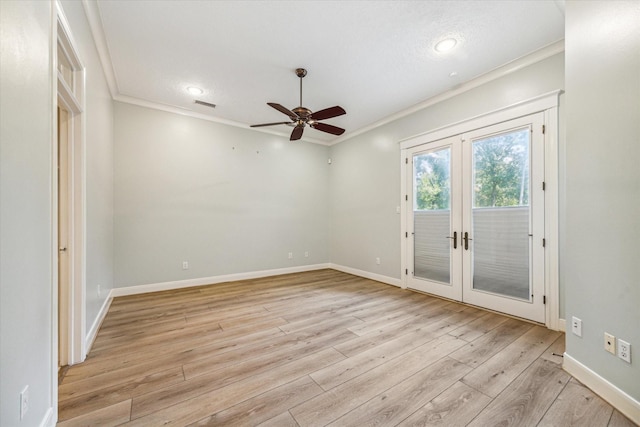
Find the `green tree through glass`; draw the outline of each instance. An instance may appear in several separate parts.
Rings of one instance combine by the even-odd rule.
[[[445,210],[450,208],[450,149],[424,154],[414,157],[414,162],[415,192],[416,196],[415,205],[418,210]]]
[[[474,180],[474,207],[495,207],[528,206],[529,202],[529,128],[499,135],[473,142]]]
[[[473,208],[525,206],[529,205],[529,128],[473,141]],[[450,148],[426,154],[422,154],[414,157],[415,199],[416,210],[450,210]]]

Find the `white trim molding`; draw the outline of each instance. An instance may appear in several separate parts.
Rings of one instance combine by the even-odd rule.
[[[409,137],[399,141],[401,149],[407,149],[416,146],[479,129],[486,126],[495,124],[525,116],[557,107],[559,103],[559,97],[563,90],[555,90],[501,108],[456,122]]]
[[[329,145],[334,145],[387,124],[446,100],[502,77],[555,55],[564,52],[565,49],[564,40],[560,40],[523,57],[514,60],[506,64],[484,74],[474,79],[462,84],[454,89],[432,97],[415,105],[358,130],[346,134],[332,141]]]
[[[316,264],[301,266],[223,275],[175,281],[139,285],[124,287],[118,287],[111,289],[109,296],[103,305],[97,318],[91,328],[87,338],[87,343],[93,342],[90,336],[94,338],[98,331],[101,323],[108,310],[113,298],[123,296],[134,295],[208,285],[244,280],[261,278],[287,274],[314,271],[324,269],[331,269],[373,280],[398,287],[401,287],[401,281],[398,279],[349,267],[331,263]]]
[[[640,425],[640,402],[629,395],[565,352],[563,359],[563,369],[606,401],[636,424]]]
[[[105,35],[99,8],[98,4],[94,1],[86,0],[82,0],[82,2],[89,25],[96,47],[112,99],[119,102],[131,104],[187,116],[213,122],[278,136],[285,138],[289,138],[288,134],[274,130],[262,128],[252,128],[246,124],[200,113],[181,107],[153,102],[121,94],[118,85],[116,73],[114,69],[108,44]],[[307,136],[303,136],[300,140],[322,145],[329,145],[332,143]]]
[[[560,308],[559,303],[560,294],[559,287],[559,211],[558,188],[559,184],[558,171],[559,131],[558,109],[559,101],[562,90],[556,90],[491,111],[413,136],[400,141],[401,198],[406,200],[401,205],[401,228],[400,232],[401,256],[401,276],[400,283],[403,288],[407,288],[407,277],[405,273],[409,267],[410,257],[405,236],[414,230],[408,230],[409,223],[406,216],[411,214],[411,205],[404,196],[410,192],[405,178],[409,172],[410,167],[406,160],[409,156],[409,150],[415,147],[474,131],[484,127],[543,112],[545,149],[544,154],[545,167],[544,178],[545,185],[544,198],[545,231],[544,236],[546,243],[544,257],[545,270],[544,275],[544,293],[547,302],[545,306],[545,325],[551,330],[560,330],[559,312]]]
[[[120,94],[113,96],[114,101],[120,102],[172,113],[212,122],[263,133],[289,139],[289,135],[278,131],[262,127],[258,128],[252,128],[246,124],[209,115],[192,111],[186,108],[154,102]],[[302,136],[301,140],[307,142],[328,146],[329,142],[306,136]]]
[[[41,427],[55,426],[57,420],[58,406],[58,400],[59,336],[59,294],[58,259],[59,255],[58,236],[58,175],[57,171],[58,165],[58,154],[57,139],[58,135],[57,104],[58,100],[57,81],[57,62],[59,6],[57,2],[51,1],[50,12],[50,38],[49,55],[50,61],[49,65],[50,71],[50,132],[50,163],[51,167],[50,174],[50,216],[51,220],[50,233],[50,246],[51,250],[50,273],[51,310],[50,329],[51,336],[49,361],[50,365],[49,391],[47,404],[49,407],[40,423]]]
[[[331,268],[329,263],[319,264],[275,269],[223,275],[183,280],[131,286],[127,287],[117,287],[112,289],[109,295],[109,299],[121,296],[134,295],[162,291],[214,284],[273,276]]]
[[[86,354],[89,353],[96,338],[100,328],[108,312],[110,307],[113,300],[112,296],[108,296],[105,300],[98,313],[94,322],[89,330],[85,339],[84,345],[86,350]]]
[[[566,319],[564,319],[560,318],[559,320],[558,318],[558,328],[557,330],[561,332],[566,332]]]
[[[85,327],[86,307],[85,303],[86,251],[86,199],[85,194],[86,172],[85,150],[86,132],[86,115],[82,113],[86,110],[86,70],[81,59],[68,22],[60,3],[55,1],[56,15],[56,43],[60,44],[73,67],[73,81],[70,86],[61,82],[57,70],[57,56],[52,68],[54,76],[58,80],[56,101],[69,112],[68,134],[69,200],[69,234],[68,238],[69,278],[68,292],[62,293],[68,300],[64,304],[67,308],[68,325],[67,340],[68,348],[65,363],[72,365],[84,361],[87,353],[85,345]],[[51,143],[57,142],[57,128]],[[56,231],[56,245],[58,226],[56,217],[54,227]],[[58,194],[57,180],[54,197]],[[57,163],[54,170],[57,178]],[[52,107],[56,111],[56,102]],[[56,264],[58,252],[56,247]],[[57,161],[57,153],[53,161]],[[58,208],[56,203],[56,213]]]
[[[329,268],[346,273],[369,279],[391,285],[398,287],[402,287],[401,279],[398,279],[387,276],[382,275],[353,268],[336,264],[330,263]]]
[[[45,415],[39,425],[41,427],[56,427],[57,418],[58,417],[53,415],[57,413],[57,404],[56,406],[55,412],[54,413],[54,408],[50,407],[46,412]],[[55,372],[57,376],[57,369]],[[57,380],[55,383],[57,387]]]
[[[96,1],[82,0],[82,2],[89,25],[96,47],[104,73],[112,98],[114,98],[119,94],[119,90],[115,73],[112,63],[111,57],[106,39],[104,35],[104,31],[98,5]]]
[[[538,50],[498,67],[459,86],[454,89],[432,97],[372,124],[351,132],[330,141],[325,141],[303,135],[303,141],[329,146],[337,144],[419,111],[519,70],[565,51],[565,40],[559,40]],[[251,128],[246,124],[198,113],[184,108],[147,101],[121,94],[118,86],[116,73],[112,62],[108,44],[105,35],[98,4],[94,1],[82,0],[89,24],[98,52],[102,66],[113,100],[117,101],[175,113],[219,123],[288,138],[288,135],[274,130],[262,128]]]

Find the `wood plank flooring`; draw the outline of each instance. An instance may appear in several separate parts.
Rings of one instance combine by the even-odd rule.
[[[630,421],[561,369],[564,335],[530,323],[332,270],[319,271],[117,298],[113,302],[86,362],[66,369],[59,385],[59,426],[135,426],[186,425],[263,426],[518,426],[634,426]]]

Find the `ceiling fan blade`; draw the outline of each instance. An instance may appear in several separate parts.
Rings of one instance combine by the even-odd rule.
[[[281,105],[276,103],[268,103],[266,104],[288,116],[294,120],[298,118],[298,115]]]
[[[304,125],[297,125],[292,132],[290,137],[290,141],[299,140],[301,137],[303,133],[304,127]]]
[[[278,122],[274,123],[268,123],[262,124],[250,125],[250,127],[260,127],[278,125],[285,124],[289,124],[292,122]]]
[[[323,123],[316,123],[310,124],[311,127],[318,130],[332,134],[337,135],[342,135],[345,131],[345,129],[341,128],[331,125]]]
[[[342,107],[338,106],[328,108],[312,113],[310,116],[311,119],[318,120],[322,120],[335,117],[346,114],[346,111]]]

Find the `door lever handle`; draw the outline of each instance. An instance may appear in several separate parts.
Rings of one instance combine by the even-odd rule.
[[[469,240],[473,240],[468,237],[468,232],[465,232],[464,235],[463,239],[464,241],[464,249],[467,250],[468,250],[468,244]]]
[[[454,231],[453,233],[453,237],[449,236],[446,238],[450,239],[453,239],[453,248],[456,249],[457,249],[457,232]]]

